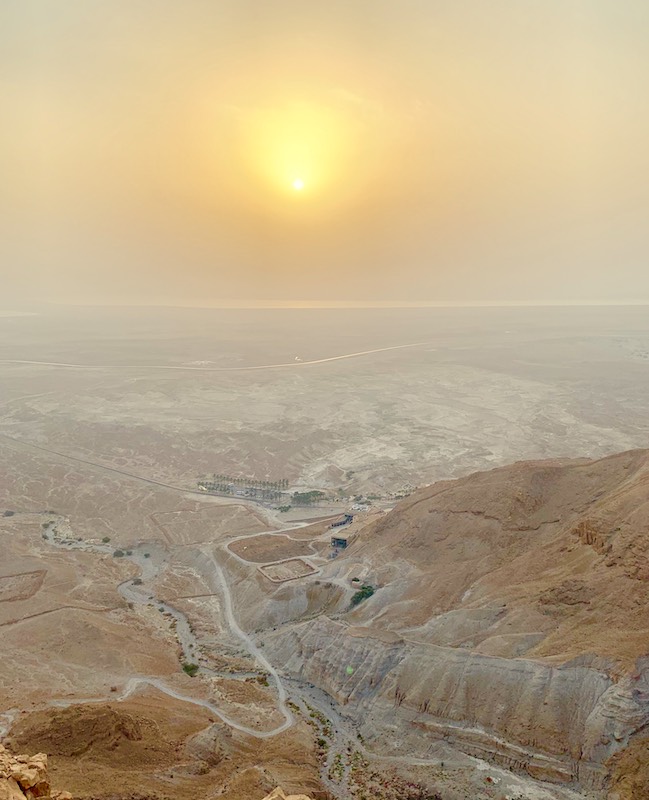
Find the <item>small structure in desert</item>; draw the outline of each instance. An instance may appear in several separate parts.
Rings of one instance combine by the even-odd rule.
[[[342,518],[331,524],[330,528],[337,528],[345,526],[352,523],[353,519],[353,514],[346,513]]]
[[[331,547],[337,550],[346,549],[352,542],[354,538],[355,534],[351,533],[345,535],[340,535],[332,536],[331,541]]]

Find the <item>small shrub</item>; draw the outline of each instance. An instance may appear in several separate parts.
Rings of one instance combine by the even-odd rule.
[[[199,666],[193,663],[185,662],[182,666],[184,672],[191,677],[193,677],[197,674],[199,670]]]
[[[375,590],[371,585],[363,585],[360,590],[355,593],[352,597],[351,602],[351,606],[354,607],[364,600],[370,597],[374,594]]]
[[[134,585],[138,586],[142,584],[142,579],[138,577],[137,577],[132,580],[133,585]]]
[[[116,558],[120,558],[124,556],[124,551],[120,550],[122,549],[118,549],[113,552],[113,557]]]
[[[102,538],[102,542],[105,543],[109,543],[110,541],[110,537],[106,536]]]

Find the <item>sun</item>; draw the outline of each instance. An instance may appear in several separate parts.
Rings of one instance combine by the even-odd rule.
[[[295,191],[302,191],[305,185],[303,180],[299,178],[297,178],[292,182],[292,186]]]

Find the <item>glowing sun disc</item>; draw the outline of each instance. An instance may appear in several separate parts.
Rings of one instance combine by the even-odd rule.
[[[300,191],[304,188],[304,184],[305,185],[303,180],[298,178],[299,179],[295,179],[292,183],[293,189],[297,191]]]

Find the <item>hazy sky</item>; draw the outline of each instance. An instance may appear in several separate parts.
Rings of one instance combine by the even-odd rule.
[[[649,302],[649,3],[642,0],[198,0],[8,0],[0,4],[0,274],[4,299],[123,303],[215,304],[238,299],[388,300],[478,302]]]

